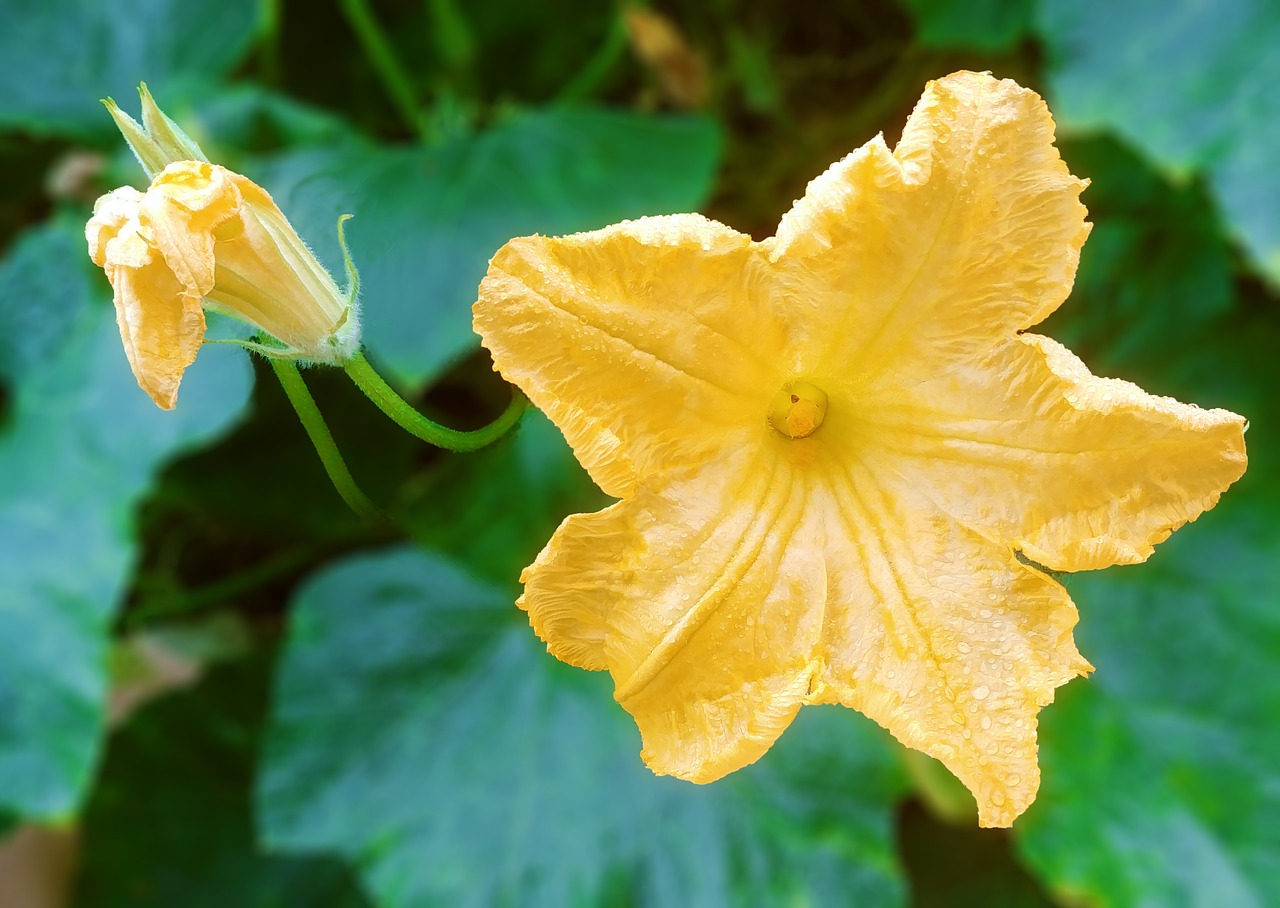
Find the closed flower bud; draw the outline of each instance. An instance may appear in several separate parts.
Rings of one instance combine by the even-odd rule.
[[[256,347],[269,355],[335,364],[348,360],[358,348],[359,332],[354,299],[339,289],[266,192],[244,176],[199,159],[164,163],[145,193],[126,186],[99,199],[85,230],[91,257],[111,281],[124,348],[140,385],[162,408],[172,409],[183,372],[194,360],[205,334],[204,307],[223,312],[254,326],[280,342]],[[146,131],[124,132],[146,168],[181,146],[182,133],[156,109],[149,116],[144,93],[144,121],[150,119]]]

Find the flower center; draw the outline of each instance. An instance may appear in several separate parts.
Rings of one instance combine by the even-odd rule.
[[[769,423],[784,436],[795,439],[807,437],[817,430],[823,421],[827,409],[828,397],[824,391],[812,384],[804,381],[789,382],[773,398],[769,411]]]

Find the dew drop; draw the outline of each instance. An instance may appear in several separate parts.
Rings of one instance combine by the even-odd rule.
[[[1009,786],[1017,786],[1021,780],[1020,774],[1012,773],[1007,776],[1006,782]]]
[[[992,803],[997,806],[1002,806],[1006,800],[1005,796],[1002,792],[996,791],[992,793],[991,798]]]
[[[973,690],[972,695],[976,700],[984,700],[989,696],[990,692],[989,687],[982,685],[977,687]]]
[[[957,644],[957,649],[960,653],[965,654],[969,653],[971,649],[970,645],[966,642],[962,641]]]
[[[983,730],[990,729],[992,723],[990,717],[984,715],[981,719],[981,726]]]

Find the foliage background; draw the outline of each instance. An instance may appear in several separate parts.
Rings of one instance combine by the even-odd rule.
[[[1280,905],[1280,712],[1275,367],[1280,276],[1280,94],[1280,7],[1241,0],[1042,0],[1038,2],[671,0],[647,8],[590,0],[339,0],[0,0],[0,734],[0,905],[183,906]],[[698,209],[762,239],[812,176],[881,130],[893,141],[926,80],[964,67],[1016,78],[1048,97],[1071,170],[1094,181],[1085,198],[1095,224],[1072,299],[1045,327],[1099,372],[1250,417],[1250,472],[1208,517],[1176,534],[1147,565],[1067,578],[1082,613],[1077,639],[1098,673],[1068,686],[1042,717],[1043,793],[1010,833],[976,829],[966,797],[941,771],[848,710],[811,708],[761,762],[709,788],[651,777],[638,763],[638,736],[601,678],[551,661],[512,605],[519,573],[565,514],[602,504],[554,428],[535,413],[506,443],[471,457],[427,450],[392,427],[338,374],[306,374],[356,475],[392,519],[366,526],[344,511],[269,372],[232,347],[206,348],[184,384],[178,411],[161,414],[134,385],[118,343],[106,281],[89,266],[80,229],[97,194],[141,177],[97,99],[110,93],[130,110],[141,79],[216,159],[265,184],[322,258],[337,267],[336,217],[356,213],[347,233],[362,273],[369,354],[426,412],[463,429],[492,419],[507,395],[469,328],[469,308],[488,257],[509,236],[595,228],[628,216]]]

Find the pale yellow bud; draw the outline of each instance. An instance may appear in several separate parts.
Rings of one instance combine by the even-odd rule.
[[[266,192],[244,176],[208,162],[185,160],[166,165],[144,194],[126,186],[100,198],[86,229],[90,255],[110,279],[125,351],[140,385],[163,409],[173,408],[182,374],[195,358],[205,333],[204,307],[214,308],[249,323],[278,340],[282,346],[270,350],[280,356],[340,364],[355,353],[360,338],[354,302],[337,287]]]

